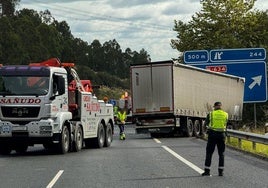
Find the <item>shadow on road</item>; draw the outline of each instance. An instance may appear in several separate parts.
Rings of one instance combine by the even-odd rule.
[[[154,180],[163,180],[178,179],[193,178],[205,178],[200,175],[195,175],[197,176],[186,176],[174,177],[176,176],[172,177],[159,177],[149,178],[145,178],[129,179],[124,179],[124,181],[142,181],[149,180],[147,181]]]

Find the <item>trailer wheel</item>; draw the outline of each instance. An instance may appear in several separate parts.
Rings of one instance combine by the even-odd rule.
[[[111,123],[108,123],[106,128],[105,131],[105,141],[104,146],[106,147],[110,147],[111,144],[113,139],[113,136]]]
[[[9,155],[10,154],[12,150],[10,145],[8,143],[4,143],[0,145],[0,154],[3,155]]]
[[[58,145],[58,149],[59,153],[64,154],[68,152],[70,148],[70,137],[68,128],[65,124],[62,129],[61,137],[60,141]]]
[[[200,137],[204,137],[205,133],[206,133],[206,129],[205,120],[201,120],[201,127],[200,125],[201,129],[200,132]]]
[[[187,137],[192,137],[193,135],[193,131],[194,127],[193,123],[191,119],[189,119],[188,118],[187,123],[185,134]]]
[[[15,149],[16,153],[17,153],[21,154],[26,153],[27,149],[28,149],[28,145],[26,144],[20,144],[16,146]]]
[[[73,149],[76,153],[77,152],[81,150],[83,146],[83,132],[81,127],[80,124],[77,128],[76,132],[75,133],[75,139]]]
[[[195,120],[194,125],[193,133],[195,137],[196,135],[196,137],[200,136],[201,131],[201,127],[200,122],[199,120]]]

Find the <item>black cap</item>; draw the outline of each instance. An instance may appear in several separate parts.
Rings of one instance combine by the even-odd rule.
[[[214,108],[216,106],[221,106],[223,104],[220,102],[215,102],[214,104]]]

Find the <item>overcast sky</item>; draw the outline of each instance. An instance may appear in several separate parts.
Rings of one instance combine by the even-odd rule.
[[[59,21],[67,21],[73,35],[86,41],[90,44],[94,39],[98,39],[102,44],[107,41],[116,39],[123,51],[128,47],[132,50],[140,51],[143,48],[150,54],[152,61],[169,60],[169,59],[178,57],[178,51],[171,48],[170,43],[170,39],[175,39],[177,33],[173,31],[174,24],[174,20],[181,20],[185,22],[189,21],[194,13],[200,10],[201,8],[200,0],[21,0],[18,9],[27,8],[37,10],[38,12],[48,9],[55,18]],[[260,10],[268,10],[268,0],[257,0],[254,7]]]

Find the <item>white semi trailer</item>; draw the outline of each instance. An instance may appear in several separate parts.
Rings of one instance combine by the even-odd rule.
[[[244,88],[244,78],[234,76],[220,73],[213,72],[181,64],[175,64],[171,61],[165,61],[134,65],[131,66],[131,86],[132,100],[133,116],[136,120],[136,133],[182,133],[187,136],[198,135],[203,133],[204,125],[204,121],[209,111],[213,109],[214,102],[221,101],[223,105],[223,109],[229,113],[229,124],[235,123],[242,119],[243,98]]]

